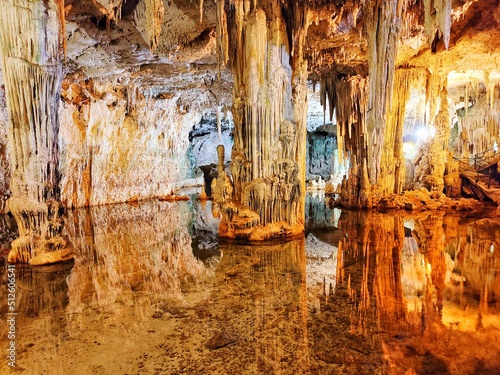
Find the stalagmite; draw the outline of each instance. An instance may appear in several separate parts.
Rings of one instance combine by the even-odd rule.
[[[234,73],[233,115],[235,124],[231,171],[234,188],[232,201],[219,201],[223,210],[232,213],[221,223],[220,234],[226,236],[244,236],[257,239],[280,235],[289,235],[303,231],[304,220],[305,174],[305,122],[307,93],[306,82],[306,64],[301,56],[307,26],[306,17],[307,8],[305,2],[285,2],[273,1],[264,5],[240,1],[228,0],[218,3],[218,22],[219,60],[230,64]],[[243,214],[248,211],[258,214],[258,221],[253,215]]]
[[[59,184],[60,176],[58,168],[59,159],[58,140],[59,125],[58,108],[62,74],[60,32],[61,15],[58,1],[20,1],[3,0],[0,21],[1,51],[9,117],[9,145],[12,173],[11,186],[12,196],[7,203],[7,208],[14,216],[18,225],[20,237],[13,242],[9,258],[9,262],[29,262],[33,264],[43,264],[66,260],[72,257],[71,246],[61,235],[63,223],[59,215],[59,203],[60,195]]]

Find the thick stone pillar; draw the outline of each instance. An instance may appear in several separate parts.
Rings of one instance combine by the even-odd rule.
[[[219,2],[218,21],[219,41],[222,46],[221,58],[231,66],[234,75],[233,112],[235,126],[231,170],[233,189],[230,199],[219,200],[222,216],[222,221],[219,231],[221,235],[231,237],[245,237],[256,240],[277,236],[286,236],[303,232],[304,226],[307,90],[306,86],[307,66],[302,57],[302,50],[307,30],[307,7],[305,1],[272,1],[261,3],[233,0]],[[219,177],[221,183],[227,179]]]
[[[13,242],[9,258],[9,262],[28,262],[32,264],[46,264],[68,259],[72,257],[72,251],[66,242],[60,235],[62,228],[62,221],[59,217],[59,208],[58,133],[59,129],[58,108],[62,74],[61,57],[62,53],[61,40],[64,21],[63,2],[54,0],[1,0],[0,25],[0,43],[8,111],[9,115],[9,133],[8,146],[11,168],[11,186],[12,196],[7,203],[7,210],[13,214],[18,225],[20,237]]]

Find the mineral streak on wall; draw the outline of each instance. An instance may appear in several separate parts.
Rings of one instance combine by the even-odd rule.
[[[11,176],[10,187],[12,195],[7,204],[7,208],[14,216],[18,225],[20,237],[13,242],[8,261],[20,261],[40,264],[63,260],[72,256],[70,250],[66,248],[66,241],[59,236],[62,228],[62,222],[58,217],[59,206],[58,135],[59,128],[58,103],[62,76],[60,26],[65,21],[58,1],[23,1],[3,0],[0,18],[0,36],[7,104],[9,115],[9,148],[11,167]]]
[[[226,236],[244,236],[257,239],[278,235],[289,235],[304,231],[305,176],[306,116],[307,110],[306,63],[303,59],[302,50],[307,27],[307,6],[305,1],[270,1],[263,4],[236,0],[218,2],[219,57],[222,62],[229,63],[234,74],[233,111],[235,127],[231,169],[234,188],[231,194],[216,194],[223,218],[219,234]],[[219,189],[223,189],[225,177],[221,176],[218,181]]]

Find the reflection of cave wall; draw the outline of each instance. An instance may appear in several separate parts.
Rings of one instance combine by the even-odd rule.
[[[68,279],[70,311],[78,311],[87,306],[106,306],[132,297],[135,292],[143,292],[158,297],[164,295],[172,295],[180,292],[182,282],[201,274],[204,266],[193,256],[189,229],[192,217],[185,202],[169,202],[147,201],[135,207],[127,204],[102,206],[70,211],[66,226],[77,255],[73,271]]]
[[[494,304],[488,307],[489,312],[498,312],[500,306],[496,303],[500,295],[500,274],[498,271],[498,267],[500,256],[500,220],[486,218],[471,223],[461,222],[457,225],[459,242],[456,245],[454,256],[456,263],[456,271],[465,278],[466,292],[472,300],[484,304],[488,302]]]
[[[18,350],[22,344],[27,346],[28,342],[22,342],[24,331],[30,331],[30,325],[35,318],[43,322],[43,331],[37,331],[40,336],[48,333],[47,338],[52,345],[65,339],[57,336],[59,332],[64,332],[66,323],[64,316],[64,310],[68,303],[68,285],[66,281],[73,265],[73,261],[64,263],[47,266],[31,266],[19,264],[15,265],[15,271],[16,303],[15,307]],[[3,317],[7,317],[7,292],[1,294],[5,302],[0,304],[0,313]],[[7,325],[3,323],[0,327],[0,336],[7,338]],[[6,291],[7,285],[2,283],[6,280],[7,273],[0,273],[2,277],[1,287]],[[2,271],[6,270],[3,265]],[[43,373],[36,371],[32,373]],[[44,349],[53,349],[44,347]]]
[[[332,156],[335,148],[337,148],[336,139],[331,133],[316,130],[316,131],[307,133],[307,154],[306,161],[307,165],[306,174],[306,179],[311,180],[317,179],[320,177],[325,180],[328,180],[333,172],[333,161]]]
[[[62,311],[68,303],[68,286],[66,280],[71,271],[73,265],[73,261],[49,266],[31,267],[27,265],[16,265],[17,275],[16,285],[17,289],[17,311],[28,317],[34,317],[44,312],[57,310]]]
[[[306,231],[312,231],[322,229],[332,230],[338,226],[338,221],[340,213],[340,209],[329,209],[325,204],[325,200],[324,196],[316,196],[309,194],[306,197],[305,213],[306,219]]]

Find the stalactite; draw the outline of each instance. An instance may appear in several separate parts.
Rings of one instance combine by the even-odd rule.
[[[200,19],[199,21],[201,25],[203,22],[203,0],[200,0],[199,9],[200,7]]]
[[[224,228],[235,228],[234,224],[240,221],[241,217],[239,205],[258,213],[258,223],[264,227],[280,222],[289,227],[282,234],[303,230],[303,218],[305,183],[305,121],[307,92],[306,81],[306,65],[302,58],[306,27],[306,3],[272,1],[267,4],[248,3],[243,1],[228,0],[218,3],[218,63],[228,63],[233,70],[234,80],[233,100],[234,136],[231,171],[234,185],[233,199],[236,206],[230,204],[231,220]],[[229,230],[225,235],[236,235]],[[250,238],[260,238],[260,234]],[[268,229],[262,229],[263,234]]]
[[[395,63],[397,53],[398,37],[403,0],[391,1],[387,2],[379,0],[365,5],[364,9],[366,13],[365,32],[368,42],[369,91],[368,95],[367,130],[368,135],[367,146],[367,159],[370,182],[374,185],[379,181],[386,126],[386,115],[392,94]]]
[[[12,243],[12,250],[9,256],[9,261],[29,261],[33,264],[48,263],[66,259],[71,256],[71,252],[63,239],[59,237],[62,229],[62,221],[59,215],[59,159],[58,138],[59,126],[58,109],[62,75],[61,52],[60,46],[61,26],[60,4],[55,1],[19,1],[4,0],[0,20],[0,39],[9,121],[9,147],[12,169],[11,189],[12,195],[7,204],[18,224],[20,237]]]
[[[500,119],[500,85],[498,80],[493,75],[486,80],[483,74],[476,74],[477,78],[469,79],[466,83],[461,85],[458,89],[463,97],[463,103],[456,103],[462,105],[456,112],[459,141],[454,151],[457,157],[464,158],[471,158],[478,154],[492,150],[494,144],[500,142],[500,133],[499,129]],[[472,75],[473,72],[467,72]]]
[[[327,103],[330,109],[330,121],[335,110],[336,115],[337,131],[337,137],[340,162],[348,158],[348,151],[360,161],[365,155],[364,150],[366,146],[363,141],[363,137],[366,133],[366,125],[365,121],[367,108],[367,80],[359,75],[351,76],[346,76],[334,74],[322,79],[320,89],[320,101],[324,108]]]
[[[220,106],[218,106],[216,110],[216,116],[217,126],[219,142],[221,140],[222,136],[221,119],[221,115]]]
[[[419,68],[407,69],[402,68],[396,70],[394,78],[394,87],[389,111],[387,117],[387,123],[383,156],[382,154],[383,182],[380,184],[385,187],[384,195],[387,195],[391,193],[398,194],[402,192],[405,179],[405,164],[403,152],[403,140],[406,110],[407,105],[409,101],[411,91],[417,88],[426,87],[429,75],[428,70]],[[423,120],[420,124],[424,124]]]
[[[153,52],[157,49],[160,39],[161,32],[164,19],[164,7],[163,0],[146,0],[146,30],[150,47]],[[200,24],[201,22],[201,7],[200,9]]]
[[[108,31],[111,25],[111,22],[117,22],[121,17],[121,8],[124,0],[94,0],[101,4],[100,11],[106,18]]]
[[[64,0],[56,0],[58,7],[59,21],[60,27],[59,40],[62,41],[62,52],[65,60],[66,56],[67,45],[66,32],[66,26],[65,15]]]
[[[451,24],[451,16],[452,0],[424,0],[425,20],[425,31],[432,50],[435,51],[436,47],[437,39],[443,38],[443,42],[447,51],[449,47]]]
[[[428,80],[426,98],[427,106],[426,121],[417,129],[415,129],[415,133],[420,132],[426,136],[418,141],[423,143],[415,160],[415,170],[414,174],[415,188],[425,187],[429,191],[440,193],[444,190],[444,177],[446,164],[448,161],[448,145],[450,134],[450,124],[447,91],[447,81],[445,77],[434,75],[429,75]]]

